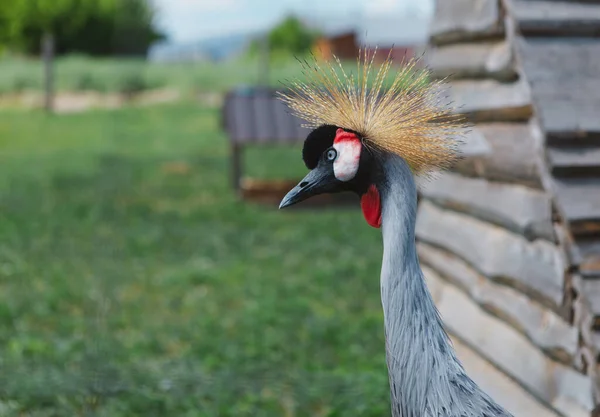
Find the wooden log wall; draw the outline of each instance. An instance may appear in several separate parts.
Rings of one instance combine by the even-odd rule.
[[[523,69],[524,76],[531,88],[536,110],[536,133],[544,145],[545,187],[552,196],[561,222],[562,244],[568,256],[569,275],[566,280],[572,289],[574,321],[580,331],[580,349],[578,357],[581,366],[594,380],[595,403],[600,402],[600,369],[598,365],[600,353],[600,264],[600,6],[597,2],[504,0],[506,7],[518,30],[516,42],[517,54]]]
[[[521,31],[525,28],[538,34],[567,23],[581,32],[594,32],[591,21],[597,17],[600,28],[600,6],[575,6],[583,26],[569,20],[570,5],[557,1],[509,0],[438,0],[432,24],[427,63],[436,77],[449,77],[453,99],[475,124],[466,144],[477,138],[479,152],[472,152],[451,171],[419,184],[420,200],[417,225],[418,250],[432,294],[453,338],[460,344],[458,351],[467,369],[474,368],[474,378],[515,415],[589,417],[596,401],[597,383],[595,374],[600,338],[591,328],[600,325],[600,292],[581,268],[584,250],[578,231],[599,230],[592,221],[600,210],[600,194],[591,195],[598,183],[589,177],[600,173],[600,148],[572,134],[575,126],[593,129],[600,118],[586,107],[587,100],[576,95],[594,87],[597,75],[600,88],[600,48],[596,73],[591,62],[591,53],[567,46],[571,59],[585,60],[589,77],[577,85],[575,78],[553,72],[556,61],[549,62],[548,48],[559,48],[544,42],[531,47]],[[562,100],[577,100],[579,115],[563,117],[570,125],[570,137],[556,127],[560,110],[568,107]],[[491,366],[495,371],[477,373],[475,362]],[[550,16],[535,8],[549,5],[555,8]],[[524,57],[533,48],[542,48],[533,59]],[[567,64],[574,72],[582,67],[572,62]],[[599,253],[600,244],[586,251]],[[585,172],[587,182],[574,174]],[[564,83],[558,92],[551,86]],[[545,26],[539,20],[548,19],[552,22]],[[531,81],[534,73],[540,81]]]

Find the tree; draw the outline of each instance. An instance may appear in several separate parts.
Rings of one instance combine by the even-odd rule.
[[[2,53],[7,43],[9,36],[10,16],[9,5],[6,0],[0,0],[0,53]]]
[[[270,48],[276,51],[281,50],[297,54],[301,54],[309,51],[317,37],[317,33],[306,28],[299,19],[294,16],[289,16],[278,25],[272,29],[268,36]]]
[[[145,55],[148,48],[153,42],[164,38],[163,34],[159,33],[154,27],[155,11],[147,0],[103,0],[99,8],[93,13],[88,14],[85,24],[78,32],[76,36],[70,38],[65,48],[72,52],[84,52],[95,55]]]
[[[317,31],[312,31],[305,27],[299,19],[294,16],[289,16],[271,30],[267,35],[270,51],[276,55],[287,55],[291,54],[302,55],[310,50],[318,35]],[[255,40],[250,44],[249,51],[249,55],[256,55],[262,48],[261,44],[262,40]]]
[[[39,43],[43,34],[48,33],[56,34],[72,32],[81,22],[82,13],[79,0],[54,0],[50,2],[46,0],[12,0],[5,12],[8,22],[5,32],[6,40],[12,45],[26,50],[39,49]],[[66,19],[67,15],[71,18]]]
[[[95,55],[124,54],[144,55],[150,43],[163,37],[154,27],[154,10],[148,0],[10,0],[10,7],[3,4],[8,0],[0,0],[0,23],[4,17],[9,24],[0,30],[0,40],[27,53],[39,53],[40,40],[44,33],[52,33],[56,41],[58,53],[79,52]]]

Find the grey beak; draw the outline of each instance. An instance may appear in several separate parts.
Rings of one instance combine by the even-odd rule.
[[[279,208],[280,209],[290,206],[303,200],[309,197],[305,196],[302,191],[304,189],[299,184],[287,193],[280,203]]]
[[[335,184],[336,179],[333,174],[329,172],[329,170],[318,167],[311,171],[291,190],[285,196],[280,203],[279,208],[280,209],[293,205],[307,199],[312,196],[329,191]]]

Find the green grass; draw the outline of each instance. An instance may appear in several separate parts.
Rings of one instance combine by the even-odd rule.
[[[254,84],[258,81],[260,66],[257,59],[241,58],[219,63],[203,62],[171,63],[153,63],[140,59],[95,59],[82,56],[68,56],[57,59],[55,68],[56,88],[60,91],[133,92],[158,88],[172,87],[185,91],[210,91],[221,92],[237,84]],[[41,90],[43,86],[43,70],[41,60],[29,58],[0,58],[0,93],[12,93],[30,90]],[[297,61],[291,57],[281,58],[273,63],[270,76],[272,85],[278,85],[283,79],[301,75]]]
[[[218,128],[217,111],[187,103],[52,117],[40,112],[0,113],[0,416],[367,416],[390,415],[378,279],[381,254],[380,232],[366,225],[359,210],[284,211],[236,201],[229,187],[226,137]],[[245,160],[250,174],[260,176],[301,176],[305,171],[297,148],[251,151]],[[168,169],[175,164],[189,169]]]

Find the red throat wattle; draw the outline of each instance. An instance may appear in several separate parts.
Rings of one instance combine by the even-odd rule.
[[[366,193],[362,195],[361,200],[361,208],[364,216],[366,220],[369,225],[376,228],[380,228],[381,224],[381,201],[379,192],[375,185],[371,184],[368,189]]]

